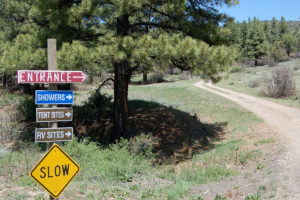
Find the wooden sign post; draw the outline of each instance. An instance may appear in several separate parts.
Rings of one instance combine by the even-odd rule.
[[[47,41],[47,45],[48,63],[48,70],[57,70],[57,54],[56,39],[48,39]],[[48,90],[52,90],[53,91],[57,90],[57,84],[53,83],[49,83]],[[48,127],[53,129],[58,128],[58,126],[57,122],[51,123],[52,122],[48,123]],[[52,142],[50,143],[48,143],[48,149],[50,149],[53,144]],[[50,195],[49,194],[50,200],[51,200],[55,199]],[[54,108],[58,107],[55,105],[50,106]]]
[[[35,168],[30,172],[30,176],[50,193],[50,200],[58,198],[65,188],[80,170],[80,167],[55,143],[58,141],[71,141],[73,138],[73,127],[64,127],[58,128],[57,122],[64,121],[72,121],[73,115],[73,111],[72,107],[57,107],[57,104],[73,104],[74,99],[74,95],[72,91],[57,91],[57,84],[62,83],[81,83],[88,77],[83,71],[57,71],[57,64],[56,39],[47,39],[48,63],[48,70],[18,70],[18,83],[22,84],[39,83],[48,84],[48,91],[36,91],[35,100],[36,104],[45,104],[49,106],[49,108],[36,108],[36,121],[40,123],[48,123],[48,128],[35,128],[35,142],[46,142],[49,150],[48,152]],[[48,174],[49,176],[49,169],[54,170],[55,176],[60,178],[56,179],[52,179],[53,176],[46,178],[45,173],[45,167],[40,165],[40,163],[47,164]],[[69,167],[72,173],[63,175],[65,181],[61,181],[61,175],[59,166]],[[47,155],[54,149],[52,156]],[[61,154],[57,154],[58,150],[60,150]],[[60,155],[66,155],[64,157]],[[61,159],[58,159],[59,155]]]

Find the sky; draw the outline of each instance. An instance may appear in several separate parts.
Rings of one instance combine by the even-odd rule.
[[[270,20],[274,17],[279,20],[283,15],[287,21],[299,21],[300,13],[300,0],[240,0],[240,4],[233,7],[229,7],[225,6],[218,9],[221,11],[233,17],[238,21],[241,22],[244,20],[248,21],[248,17],[256,17],[261,20]]]

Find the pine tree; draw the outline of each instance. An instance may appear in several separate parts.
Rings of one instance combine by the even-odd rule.
[[[241,25],[241,46],[242,56],[244,60],[247,60],[248,57],[247,52],[248,47],[247,46],[248,43],[247,42],[249,34],[249,27],[246,21],[243,21]]]
[[[283,48],[286,50],[288,56],[290,56],[290,53],[294,52],[296,50],[297,44],[297,40],[295,36],[290,33],[287,33],[282,36],[282,44]]]
[[[300,49],[300,31],[299,31],[295,33],[296,43],[296,51],[299,51]]]
[[[273,17],[271,23],[271,28],[270,33],[271,43],[274,43],[275,41],[279,41],[279,30],[277,21],[275,17]]]
[[[236,0],[201,1],[195,0],[156,1],[148,0],[58,0],[54,1],[44,0],[26,0],[31,3],[28,14],[25,15],[28,20],[27,28],[21,29],[14,38],[14,43],[26,44],[24,40],[30,42],[29,49],[22,48],[18,50],[10,43],[8,50],[4,50],[4,55],[8,55],[10,51],[17,51],[16,55],[26,52],[33,54],[25,54],[23,59],[16,63],[13,58],[5,61],[6,66],[13,65],[27,70],[28,63],[35,68],[45,68],[46,64],[45,59],[46,38],[56,38],[58,43],[59,69],[81,69],[89,73],[98,73],[102,70],[111,70],[114,74],[114,128],[112,140],[122,137],[129,137],[131,133],[129,125],[128,108],[128,84],[133,73],[150,68],[156,68],[162,70],[166,67],[177,67],[183,70],[190,70],[214,81],[218,81],[220,72],[226,71],[233,62],[236,55],[231,48],[223,46],[209,46],[218,42],[219,22],[225,19],[223,15],[219,14],[213,5],[232,5]],[[209,45],[198,39],[202,39],[210,43]],[[15,9],[8,8],[12,14]],[[29,38],[23,37],[24,33]],[[6,20],[5,16],[1,20]]]
[[[269,43],[271,43],[271,39],[270,28],[268,21],[264,21],[264,23],[263,27],[266,38]]]
[[[252,24],[247,42],[247,49],[248,57],[255,60],[255,63],[256,67],[258,63],[258,59],[268,54],[268,43],[266,38],[264,32],[263,28],[259,21],[255,18],[254,17]]]
[[[280,41],[278,41],[274,42],[271,46],[270,51],[270,55],[271,57],[275,62],[276,63],[284,59],[285,55],[282,49],[282,45]]]
[[[228,40],[228,41],[232,43],[230,44],[240,45],[241,43],[242,38],[241,33],[240,27],[239,23],[235,23],[234,21],[231,21],[229,22],[225,25],[226,26],[224,27],[229,29]]]
[[[33,2],[30,0],[19,1],[17,0],[0,0],[0,31],[1,29],[0,37],[0,67],[0,76],[2,76],[4,88],[6,84],[6,79],[15,75],[17,69],[41,69],[46,63],[46,53],[45,48],[42,48],[42,44],[38,38],[39,38],[37,33],[41,30],[39,28],[30,17],[30,11],[33,7]]]
[[[279,26],[279,36],[281,39],[283,35],[290,33],[287,22],[286,22],[284,17],[282,15],[281,20]]]

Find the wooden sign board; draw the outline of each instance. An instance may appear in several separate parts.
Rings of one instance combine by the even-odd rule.
[[[39,162],[31,171],[29,175],[34,180],[44,188],[53,198],[57,199],[63,191],[72,180],[76,176],[80,170],[80,166],[74,161],[72,159],[67,153],[66,154],[58,144],[54,144],[45,155]]]
[[[62,128],[36,128],[35,131],[35,142],[50,142],[67,141],[72,141],[73,137],[73,128],[71,127],[66,127]]]
[[[36,122],[59,122],[68,121],[72,121],[73,117],[73,109],[70,107],[59,107],[55,108],[37,108],[36,111]]]
[[[84,72],[80,71],[61,71],[41,70],[18,70],[17,79],[18,77],[18,82],[19,84],[40,83],[82,83],[88,77]]]

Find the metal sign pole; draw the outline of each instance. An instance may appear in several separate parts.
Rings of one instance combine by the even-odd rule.
[[[57,51],[56,44],[56,39],[48,39],[47,42],[48,61],[48,70],[57,70],[57,54],[56,49]],[[49,83],[48,90],[57,90],[57,84]],[[57,128],[58,126],[57,122],[53,122],[55,123],[48,123],[48,127],[51,128]],[[53,144],[54,143],[48,143],[48,149],[50,149]],[[54,199],[50,194],[50,200],[54,200]],[[52,105],[53,108],[57,107],[56,105]]]

